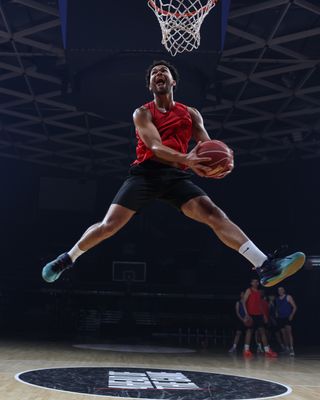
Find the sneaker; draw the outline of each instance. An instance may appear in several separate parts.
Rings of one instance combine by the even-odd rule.
[[[56,259],[50,262],[43,268],[42,273],[42,277],[46,282],[51,283],[55,281],[59,278],[63,271],[72,267],[73,265],[72,261],[68,253],[64,253],[56,258]]]
[[[280,258],[270,257],[263,263],[261,267],[256,269],[257,272],[260,278],[260,283],[266,287],[270,287],[276,285],[283,280],[297,272],[300,268],[301,269],[305,262],[305,254],[301,252],[297,252],[288,256]]]
[[[265,357],[270,358],[277,358],[278,356],[278,354],[270,349],[270,350],[265,352]]]
[[[243,353],[243,357],[246,358],[251,358],[253,357],[253,353],[249,350],[244,350]]]
[[[290,348],[289,355],[290,356],[294,357],[295,355],[294,349],[292,348],[291,350]]]
[[[237,348],[233,346],[228,350],[228,353],[236,353],[237,352]]]
[[[256,350],[257,353],[263,353],[263,350],[261,346],[258,346]]]

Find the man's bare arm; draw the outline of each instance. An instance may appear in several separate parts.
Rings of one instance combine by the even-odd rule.
[[[295,302],[292,296],[290,295],[288,295],[287,298],[287,300],[292,307],[292,311],[289,317],[290,322],[293,318],[297,310],[297,307]]]
[[[190,152],[186,154],[182,153],[162,144],[161,137],[155,125],[153,124],[150,112],[146,108],[142,107],[134,111],[133,117],[134,123],[141,139],[157,158],[186,165],[192,168],[196,166],[198,168],[204,173],[210,170],[210,168],[200,164],[211,160],[210,158],[204,157],[198,157],[196,153],[197,146]]]
[[[192,107],[188,107],[188,109],[192,119],[192,131],[193,139],[198,143],[199,141],[203,142],[211,140],[211,139],[208,133],[205,128],[203,121],[203,119],[199,111],[196,109]]]
[[[237,317],[238,317],[242,322],[243,318],[240,314],[239,309],[239,302],[236,302],[235,309]]]

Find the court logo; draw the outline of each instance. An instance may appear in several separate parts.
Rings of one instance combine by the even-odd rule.
[[[53,390],[99,396],[107,396],[115,398],[142,399],[154,400],[158,399],[177,400],[242,400],[272,398],[290,393],[291,389],[284,385],[274,382],[244,377],[202,372],[155,369],[125,368],[75,367],[73,368],[58,368],[44,369],[22,372],[17,375],[16,379],[23,383]]]
[[[110,371],[109,374],[108,388],[127,389],[137,389],[144,390],[149,389],[168,390],[172,389],[179,390],[194,390],[201,389],[181,372],[161,372],[163,371],[155,372],[150,371],[142,372],[132,372]]]

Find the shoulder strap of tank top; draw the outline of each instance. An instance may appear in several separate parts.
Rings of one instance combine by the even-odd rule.
[[[150,102],[143,104],[143,108],[144,107],[149,110],[153,119],[155,116],[155,105],[153,101],[150,101]]]

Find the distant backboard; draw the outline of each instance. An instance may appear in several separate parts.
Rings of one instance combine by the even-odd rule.
[[[122,282],[146,282],[146,262],[133,262],[113,261],[113,281]]]

